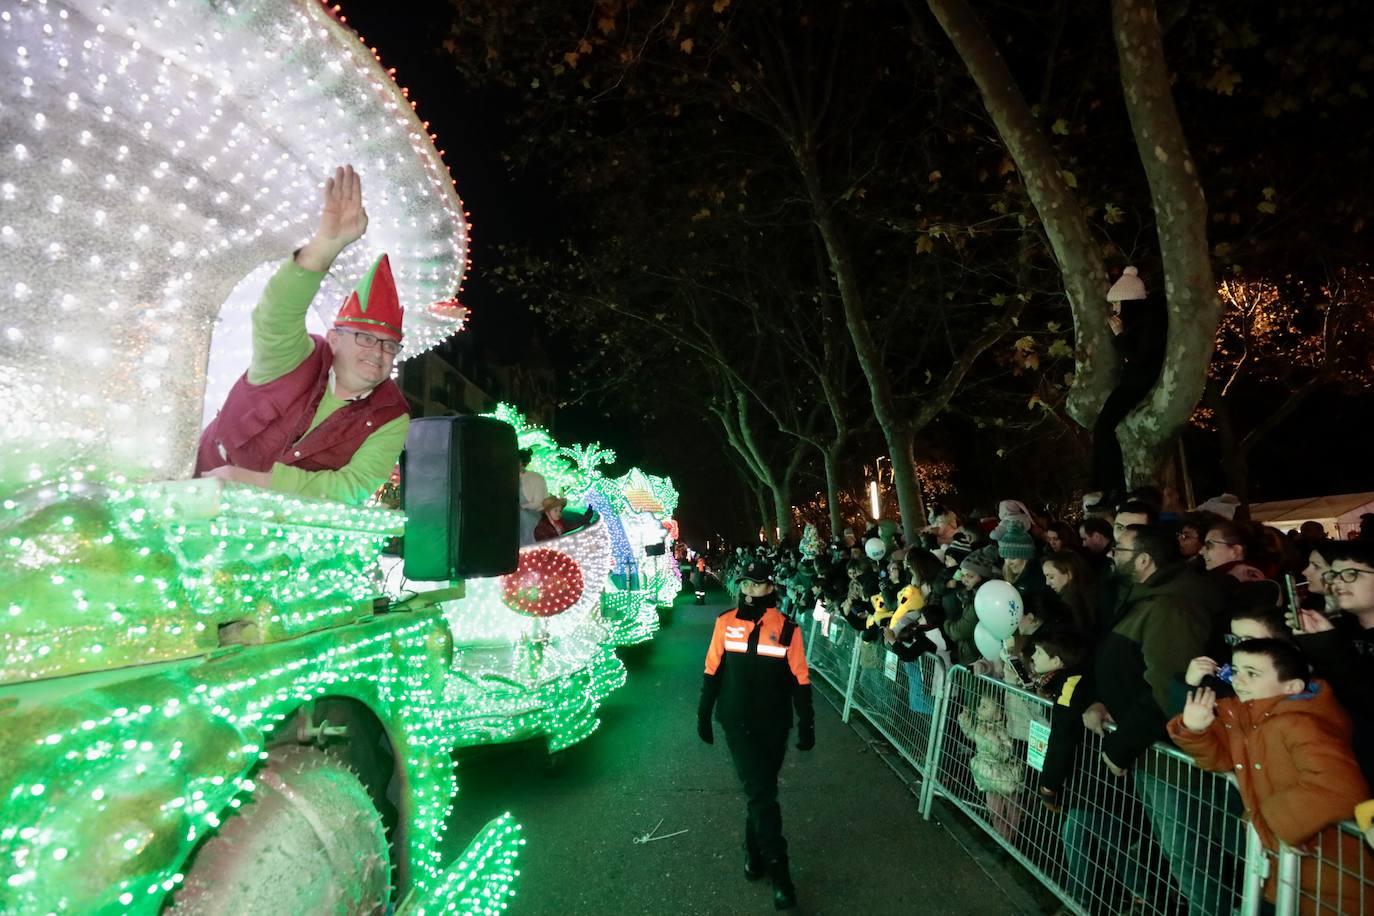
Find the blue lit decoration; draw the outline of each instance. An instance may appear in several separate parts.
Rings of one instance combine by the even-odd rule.
[[[587,496],[588,503],[607,520],[607,525],[611,540],[614,563],[614,574],[624,580],[637,575],[638,569],[632,549],[619,516],[612,507],[610,500],[600,488],[594,488]]]

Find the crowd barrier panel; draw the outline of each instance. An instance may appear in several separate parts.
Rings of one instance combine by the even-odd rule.
[[[848,722],[855,679],[857,662],[861,642],[855,630],[839,617],[819,617],[812,613],[810,631],[806,637],[808,665],[846,699],[842,715],[843,721]]]
[[[1040,780],[1054,707],[1052,701],[958,665],[947,669],[936,655],[904,663],[878,643],[867,643],[838,616],[826,623],[811,615],[806,651],[813,671],[844,696],[844,718],[857,709],[921,775],[920,812],[928,820],[936,796],[957,807],[1079,916],[1130,912],[1139,916],[1259,916],[1268,883],[1276,916],[1374,914],[1374,859],[1353,822],[1341,825],[1341,842],[1317,840],[1310,849],[1267,852],[1246,819],[1233,776],[1202,771],[1180,750],[1164,742],[1151,748],[1122,776],[1113,775],[1102,760],[1103,737],[1078,727],[1083,738],[1053,809],[1042,801]],[[882,652],[875,665],[871,646]]]
[[[1292,914],[1329,916],[1374,913],[1374,858],[1357,826],[1352,821],[1340,824],[1338,836],[1320,835],[1307,849],[1299,850],[1282,844],[1277,859],[1277,912],[1282,916]]]

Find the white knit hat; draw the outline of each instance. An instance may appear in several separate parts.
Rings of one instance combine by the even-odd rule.
[[[1131,300],[1143,300],[1147,298],[1146,288],[1138,276],[1138,269],[1133,266],[1126,266],[1123,270],[1122,275],[1110,289],[1107,294],[1106,298],[1108,302],[1113,302]]]

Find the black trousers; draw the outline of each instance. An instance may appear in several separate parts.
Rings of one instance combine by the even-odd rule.
[[[1143,385],[1129,381],[1124,381],[1114,389],[1105,402],[1093,428],[1092,483],[1095,490],[1119,493],[1125,489],[1124,461],[1120,445],[1116,435],[1116,427],[1148,393],[1153,383]]]
[[[746,847],[767,862],[777,861],[786,855],[787,845],[782,833],[782,820],[778,797],[777,779],[785,754],[789,728],[773,725],[765,726],[723,726],[729,752],[746,797],[746,818],[745,835]]]

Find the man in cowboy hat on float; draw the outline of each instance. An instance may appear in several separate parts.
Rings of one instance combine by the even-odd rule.
[[[403,316],[387,256],[382,254],[345,301],[325,338],[307,333],[305,316],[326,272],[343,249],[363,235],[368,223],[358,174],[346,165],[326,182],[317,233],[269,281],[252,315],[252,360],[247,372],[235,383],[219,413],[201,435],[196,475],[236,481],[303,495],[361,504],[390,476],[406,438],[409,422],[407,402],[390,374],[401,348]]]

